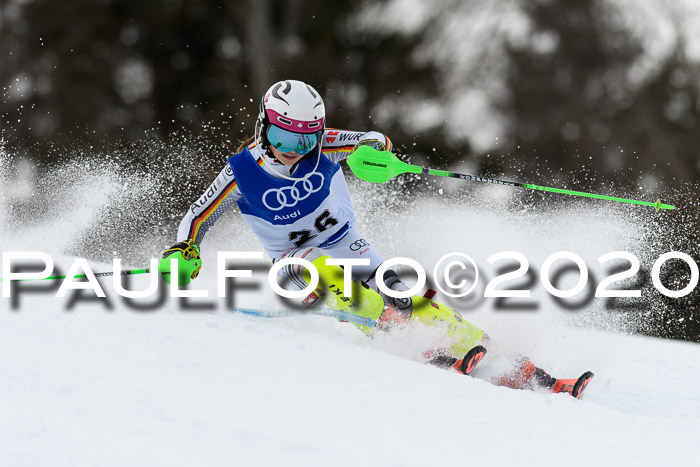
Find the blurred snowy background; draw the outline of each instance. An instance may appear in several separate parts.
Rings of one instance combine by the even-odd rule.
[[[668,187],[700,179],[700,160],[695,152],[700,143],[700,3],[692,0],[584,0],[573,2],[562,0],[347,0],[330,3],[318,0],[83,0],[1,0],[0,5],[0,108],[5,144],[24,149],[34,159],[50,158],[50,145],[142,140],[146,132],[168,138],[178,130],[219,143],[224,135],[232,144],[210,151],[217,158],[250,133],[260,94],[275,80],[291,77],[307,80],[326,93],[330,126],[356,128],[381,128],[407,153],[429,157],[433,164],[458,164],[477,172],[501,172],[519,161],[526,174],[535,171],[538,162],[565,174],[584,165],[600,173],[618,174],[632,188],[661,181]]]

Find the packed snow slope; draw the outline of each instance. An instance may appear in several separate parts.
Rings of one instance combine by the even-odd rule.
[[[453,251],[471,255],[480,267],[481,281],[469,300],[437,297],[489,332],[493,345],[482,365],[485,371],[496,352],[524,353],[556,377],[575,377],[589,369],[597,374],[582,399],[507,389],[419,363],[417,356],[430,342],[430,334],[396,333],[370,340],[349,324],[313,315],[266,319],[230,312],[230,305],[272,309],[286,307],[269,291],[266,281],[267,260],[256,264],[252,278],[235,281],[230,304],[216,297],[216,252],[261,250],[236,211],[226,215],[202,243],[205,268],[193,287],[209,291],[210,299],[190,300],[187,306],[171,298],[149,310],[136,310],[116,296],[110,279],[100,280],[109,300],[87,300],[87,291],[58,300],[46,284],[23,285],[17,302],[0,300],[0,466],[52,466],[297,465],[301,466],[550,465],[697,465],[700,404],[700,345],[632,336],[628,332],[644,328],[644,318],[657,310],[658,295],[649,290],[625,312],[607,310],[602,298],[566,309],[545,292],[538,278],[541,264],[552,253],[566,249],[583,257],[598,282],[607,272],[596,260],[604,253],[621,250],[634,252],[648,270],[665,247],[655,236],[659,229],[636,207],[615,207],[588,200],[561,207],[542,196],[545,209],[510,202],[508,188],[492,186],[463,195],[443,190],[413,198],[390,187],[351,182],[359,229],[386,257],[405,256],[418,260],[429,272],[440,257]],[[130,212],[156,217],[163,199],[149,199],[149,180],[119,180],[119,173],[90,172],[89,166],[77,179],[70,170],[53,175],[57,189],[5,183],[0,191],[0,237],[3,251],[40,250],[51,254],[64,273],[76,255],[106,261],[102,250],[86,251],[81,245],[99,243],[115,254],[129,256],[105,240],[104,224]],[[495,277],[497,268],[485,259],[507,249],[527,255],[536,281],[515,281],[513,285],[533,289],[528,310],[501,310],[494,299],[483,299],[484,284]],[[168,236],[151,235],[129,238],[130,249],[154,257],[174,240],[174,231]],[[562,274],[560,289],[576,283],[576,273]],[[146,288],[147,276],[132,279],[131,289]],[[94,271],[111,268],[109,264],[91,261]],[[667,225],[676,213],[664,213]],[[20,193],[30,193],[25,200],[14,199]],[[131,266],[144,266],[140,256]]]
[[[57,310],[51,298],[28,299],[21,312],[3,311],[0,333],[0,458],[5,466],[50,466],[297,465],[339,466],[512,465],[698,465],[700,346],[572,328],[549,327],[533,335],[540,358],[554,374],[570,376],[589,368],[597,373],[581,401],[565,395],[547,395],[495,387],[483,381],[427,366],[391,353],[357,333],[351,326],[321,317],[266,319],[225,312],[181,312],[170,310],[147,313],[86,307],[70,312]]]

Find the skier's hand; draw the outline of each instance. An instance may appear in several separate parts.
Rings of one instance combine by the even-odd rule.
[[[202,265],[199,246],[192,240],[187,240],[176,244],[164,252],[158,266],[158,270],[167,283],[171,284],[171,260],[177,259],[178,281],[178,286],[183,286],[189,284],[189,282],[197,277],[201,269]]]
[[[353,152],[362,146],[369,146],[379,151],[386,151],[386,144],[378,139],[366,139],[358,142],[353,148]]]

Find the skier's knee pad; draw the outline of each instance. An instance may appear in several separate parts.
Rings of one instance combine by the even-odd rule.
[[[286,283],[300,291],[308,286],[308,282],[304,274],[305,269],[302,265],[294,263],[286,265],[278,271],[278,278],[282,284]],[[288,251],[281,256],[278,261],[289,258],[302,258],[316,265],[317,260],[329,254],[326,251],[317,247],[307,247]],[[322,265],[325,265],[325,261],[323,261]],[[307,278],[309,273],[306,273]]]
[[[399,298],[388,295],[377,286],[377,278],[373,275],[367,282],[368,287],[372,288],[378,292],[384,301],[384,302],[403,314],[405,317],[410,318],[412,311],[412,297]],[[387,269],[383,277],[384,286],[396,292],[401,292],[409,289],[400,279],[397,273],[392,269]]]

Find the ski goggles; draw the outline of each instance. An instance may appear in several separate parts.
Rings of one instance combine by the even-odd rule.
[[[295,152],[300,155],[304,155],[308,153],[317,145],[318,139],[317,133],[313,133],[305,134],[292,132],[279,127],[271,123],[267,130],[267,138],[274,147],[283,153],[291,152]]]

